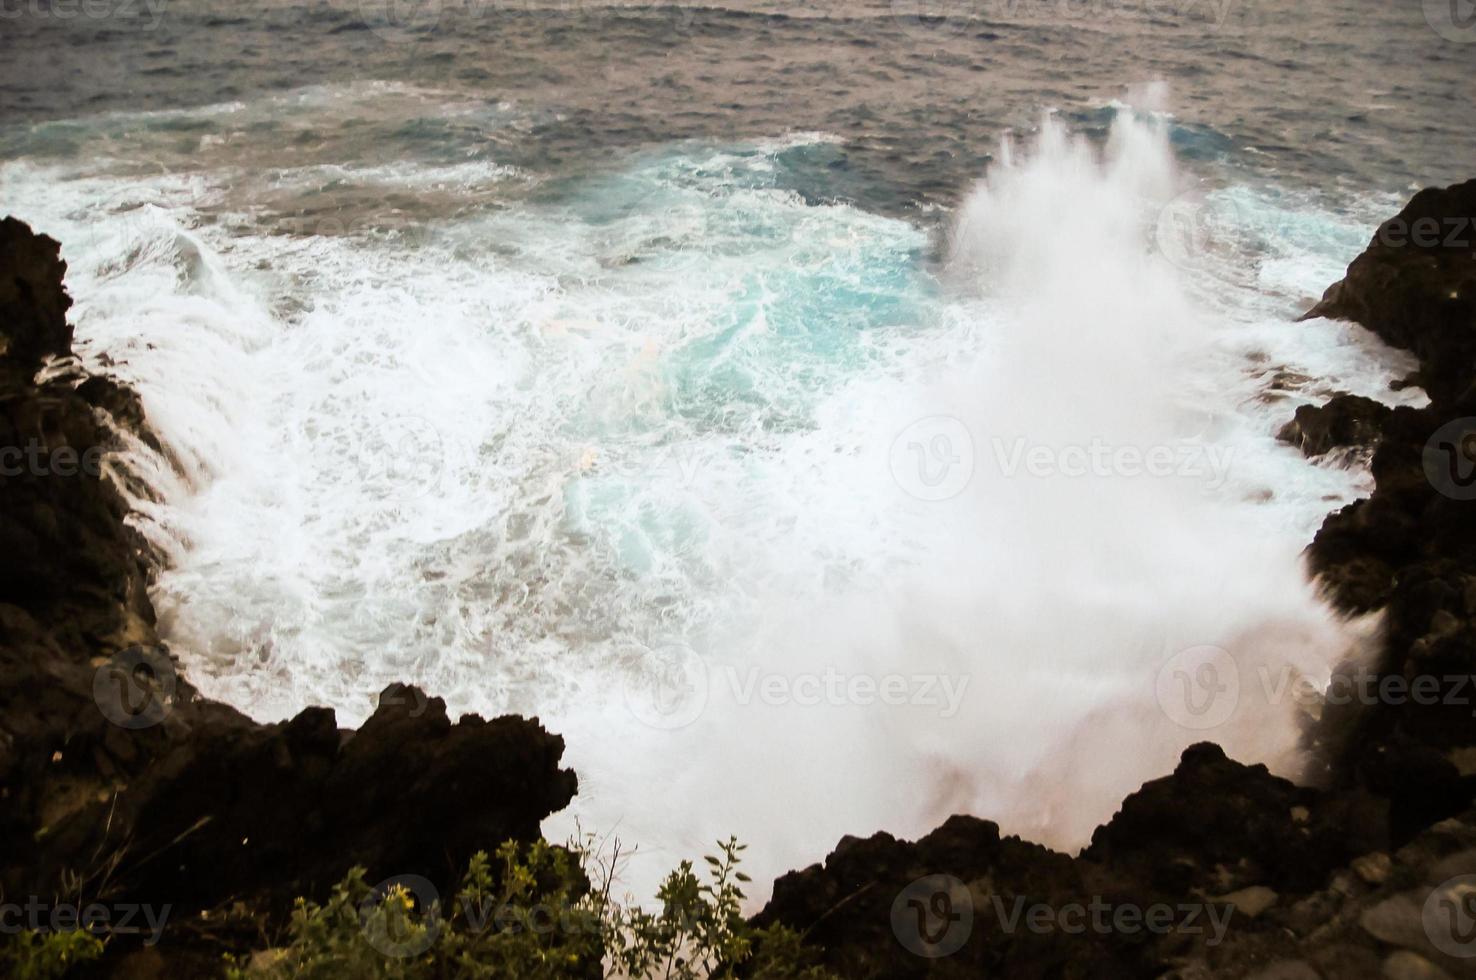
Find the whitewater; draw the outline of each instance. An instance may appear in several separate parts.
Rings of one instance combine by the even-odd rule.
[[[1180,160],[1181,128],[1161,86],[1100,108],[1106,134],[1084,134],[1052,112],[1005,138],[960,204],[913,220],[793,189],[840,141],[820,131],[745,141],[685,140],[639,149],[572,178],[495,161],[305,159],[257,170],[262,149],[236,139],[269,121],[305,129],[388,105],[449,118],[516,114],[399,82],[326,86],[187,109],[71,119],[65,136],[128,151],[83,163],[14,157],[0,165],[7,208],[63,242],[82,358],[134,385],[167,453],[133,443],[110,462],[161,565],[153,593],[162,633],[198,688],[267,721],[322,703],[356,726],[390,682],[414,682],[458,712],[527,714],[565,737],[580,794],[544,828],[555,839],[582,829],[638,847],[622,881],[644,896],[662,871],[733,833],[749,843],[755,882],[818,860],[843,834],[915,836],[964,811],[1051,846],[1076,849],[1141,781],[1168,772],[1185,746],[1210,737],[1235,757],[1296,775],[1302,709],[1266,679],[1325,683],[1338,660],[1362,654],[1379,624],[1334,617],[1307,580],[1300,554],[1326,513],[1368,491],[1364,460],[1313,463],[1273,438],[1296,404],[1341,390],[1419,404],[1418,389],[1388,390],[1412,365],[1352,326],[1290,322],[1363,244],[1367,217],[1389,209],[1379,194],[1348,215],[1253,180],[1211,179]],[[1208,664],[1235,677],[1239,697],[1210,724],[1175,700],[1176,685]],[[184,132],[192,166],[149,164],[172,153]]]

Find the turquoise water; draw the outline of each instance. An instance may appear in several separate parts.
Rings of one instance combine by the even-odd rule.
[[[730,832],[755,843],[757,881],[818,858],[844,833],[921,833],[952,812],[975,812],[1056,847],[1077,847],[1124,795],[1204,735],[1165,710],[1157,680],[1184,650],[1222,649],[1244,676],[1239,711],[1212,734],[1238,756],[1296,772],[1294,707],[1254,697],[1267,670],[1319,678],[1373,626],[1333,618],[1305,582],[1299,553],[1325,514],[1367,490],[1364,460],[1314,466],[1272,437],[1297,404],[1347,389],[1394,402],[1422,397],[1387,387],[1411,365],[1351,326],[1294,322],[1416,181],[1456,178],[1472,158],[1462,51],[1404,12],[1380,11],[1349,33],[1349,8],[1231,6],[1228,22],[1205,22],[1206,5],[1153,18],[1062,22],[1030,12],[917,23],[886,9],[525,11],[444,4],[434,25],[386,35],[357,10],[281,4],[248,14],[190,2],[146,32],[117,24],[24,19],[12,33],[0,152],[3,206],[64,242],[81,357],[133,383],[170,454],[132,445],[111,462],[144,475],[136,520],[164,563],[153,592],[162,630],[197,686],[264,719],[327,703],[356,725],[388,682],[415,681],[459,711],[532,714],[566,736],[581,795],[547,830],[599,829],[641,846],[631,886]]]

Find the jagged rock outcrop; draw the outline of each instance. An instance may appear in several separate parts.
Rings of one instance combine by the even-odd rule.
[[[1340,393],[1321,406],[1303,405],[1296,410],[1294,418],[1280,429],[1277,438],[1281,441],[1297,447],[1308,457],[1322,456],[1335,449],[1366,449],[1375,445],[1392,410],[1388,406],[1367,397]]]
[[[824,863],[781,877],[759,922],[785,922],[823,950],[825,965],[846,978],[967,977],[1108,977],[1259,978],[1263,980],[1476,976],[1476,917],[1459,911],[1476,893],[1476,807],[1423,829],[1401,847],[1390,844],[1386,801],[1364,794],[1311,790],[1226,758],[1217,746],[1205,742],[1187,749],[1175,773],[1140,788],[1075,858],[1001,834],[995,823],[959,815],[914,843],[884,835],[842,841]]]
[[[0,223],[0,321],[5,327],[0,341],[0,356],[16,367],[39,367],[44,357],[70,354],[73,330],[65,316],[72,303],[63,285],[64,263],[60,258],[60,244],[45,236],[31,234],[27,225],[12,217],[6,217]]]
[[[1476,183],[1475,179],[1446,188],[1428,188],[1417,193],[1397,215],[1380,225],[1366,250],[1351,263],[1344,279],[1329,288],[1322,299],[1304,318],[1322,317],[1359,322],[1393,346],[1412,351],[1421,359],[1419,381],[1434,401],[1456,400],[1473,386],[1470,365],[1476,362]]]
[[[994,823],[958,815],[913,844],[880,834],[866,840],[845,839],[822,864],[780,878],[760,922],[778,921],[799,929],[825,950],[826,964],[844,977],[985,976],[1144,977],[1208,968],[1228,936],[1282,932],[1271,909],[1288,893],[1307,893],[1323,888],[1330,875],[1367,853],[1381,853],[1388,840],[1380,808],[1296,786],[1258,767],[1234,763],[1213,743],[1188,748],[1174,773],[1145,785],[1125,801],[1120,812],[1096,831],[1091,846],[1075,858],[1001,834]],[[957,882],[952,895],[930,907],[941,887],[940,875]]]
[[[0,855],[0,889],[9,901],[29,897],[172,906],[171,942],[146,954],[171,957],[160,975],[202,975],[219,970],[219,922],[237,919],[250,934],[234,948],[247,949],[265,924],[282,921],[297,894],[322,898],[352,865],[364,865],[371,881],[407,872],[424,876],[450,894],[472,851],[538,837],[540,820],[568,804],[577,788],[574,773],[560,768],[564,740],[523,717],[448,719],[443,701],[397,685],[385,691],[375,712],[358,731],[340,730],[330,709],[312,708],[281,724],[262,724],[198,695],[154,632],[143,540],[125,523],[126,506],[108,477],[105,457],[120,429],[148,439],[138,398],[112,379],[88,375],[69,358],[71,338],[59,245],[12,218],[0,223],[0,643]],[[134,955],[125,937],[108,944],[110,960]]]
[[[1081,857],[1162,895],[1213,894],[1260,886],[1282,891],[1304,891],[1318,886],[1329,871],[1365,852],[1387,844],[1386,807],[1372,800],[1336,799],[1270,774],[1264,765],[1246,766],[1227,758],[1218,745],[1203,742],[1186,750],[1174,774],[1149,782],[1127,797],[1113,820],[1097,829]]]
[[[1472,771],[1460,751],[1476,743],[1476,691],[1469,690],[1476,673],[1476,180],[1448,188],[1421,190],[1397,216],[1381,225],[1370,245],[1309,315],[1353,319],[1392,344],[1413,351],[1420,359],[1419,377],[1432,401],[1425,409],[1396,408],[1383,419],[1371,466],[1376,485],[1373,494],[1329,516],[1308,551],[1311,562],[1334,600],[1350,612],[1384,608],[1388,633],[1373,681],[1396,694],[1373,698],[1357,716],[1333,769],[1342,780],[1390,798],[1396,839],[1461,810],[1471,797]]]

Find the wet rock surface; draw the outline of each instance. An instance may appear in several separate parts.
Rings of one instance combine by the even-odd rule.
[[[1278,439],[1300,449],[1309,457],[1319,457],[1337,449],[1369,449],[1377,443],[1384,424],[1393,410],[1379,402],[1362,396],[1338,394],[1323,406],[1303,405],[1297,409],[1294,418],[1279,431]]]
[[[1448,188],[1421,190],[1397,216],[1380,227],[1368,249],[1350,264],[1346,278],[1309,314],[1348,317],[1420,357],[1419,373],[1432,402],[1424,408],[1397,407],[1384,419],[1371,463],[1376,486],[1372,495],[1328,516],[1308,554],[1336,602],[1349,611],[1384,609],[1387,637],[1371,672],[1381,690],[1395,695],[1375,697],[1357,717],[1333,768],[1341,781],[1390,797],[1395,839],[1402,840],[1432,822],[1460,811],[1471,796],[1470,767],[1460,761],[1461,750],[1476,743],[1476,693],[1470,689],[1476,668],[1476,382],[1476,180]]]
[[[1476,361],[1476,335],[1470,327],[1476,319],[1476,179],[1446,188],[1428,188],[1415,195],[1398,214],[1380,225],[1366,250],[1351,263],[1344,279],[1328,288],[1322,300],[1304,316],[1348,320],[1362,324],[1390,345],[1412,351],[1421,359],[1420,379],[1433,401],[1451,401],[1468,392],[1474,380],[1468,368]]]

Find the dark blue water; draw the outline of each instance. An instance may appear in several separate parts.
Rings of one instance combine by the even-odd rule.
[[[1182,155],[1324,190],[1389,191],[1465,178],[1476,163],[1475,42],[1442,38],[1419,3],[1374,4],[1356,0],[895,0],[891,3],[614,5],[503,0],[335,0],[315,3],[146,0],[7,0],[0,28],[0,103],[5,155],[94,155],[127,148],[130,126],[98,145],[63,127],[36,132],[27,125],[109,113],[208,105],[366,79],[407,83],[482,104],[483,110],[455,119],[412,119],[377,126],[373,113],[286,135],[266,121],[248,134],[256,148],[309,157],[350,140],[361,159],[413,150],[425,160],[490,158],[547,172],[596,166],[614,151],[686,139],[766,138],[792,129],[839,135],[840,148],[799,164],[793,179],[805,195],[849,200],[893,212],[954,201],[990,158],[1002,130],[1036,125],[1041,108],[1055,107],[1083,126],[1101,125],[1100,106],[1140,80],[1165,79],[1184,130],[1175,138]],[[212,132],[210,122],[179,123],[172,149],[187,153]],[[499,126],[499,105],[519,113],[516,134]]]

